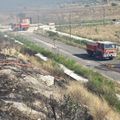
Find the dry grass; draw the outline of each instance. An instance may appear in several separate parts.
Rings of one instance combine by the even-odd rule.
[[[44,14],[47,16],[46,21],[53,21],[58,24],[70,23],[69,22],[69,13],[71,10],[71,22],[74,23],[80,23],[80,21],[95,20],[103,20],[103,18],[108,19],[108,20],[111,19],[120,19],[120,6],[116,6],[105,5],[101,6],[97,6],[85,7],[78,6],[68,7],[68,6],[64,8],[65,7],[52,11],[50,11],[49,14],[47,13]],[[43,18],[42,15],[41,18]]]
[[[104,40],[113,41],[120,42],[120,25],[116,25],[112,24],[114,25],[105,25],[91,26],[86,26],[82,27],[78,26],[79,27],[72,28],[72,34],[87,38],[93,39],[96,40]],[[67,30],[64,31],[69,32],[68,28]]]
[[[2,54],[14,56],[18,56],[19,52],[14,48],[7,48],[9,49],[6,48],[4,49],[2,49],[1,52]]]
[[[95,120],[119,120],[120,116],[117,112],[113,111],[112,109],[107,103],[104,99],[101,99],[97,96],[89,92],[86,88],[79,84],[74,82],[72,82],[68,88],[68,89],[67,93],[70,94],[71,98],[76,102],[78,102],[82,104],[83,104],[89,108],[90,112],[94,117]]]
[[[20,54],[19,57],[20,58],[26,61],[26,60],[31,62],[32,64],[38,68],[43,69],[48,72],[52,74],[50,75],[59,76],[63,76],[63,74],[64,74],[62,70],[60,69],[58,64],[51,60],[49,60],[46,62],[45,62],[41,60],[36,57],[27,55]]]
[[[38,68],[43,69],[48,72],[52,74],[50,75],[59,76],[63,76],[64,74],[62,69],[60,69],[59,65],[55,62],[51,60],[49,60],[46,62],[45,62],[34,56],[31,56],[27,54],[23,54],[18,51],[14,48],[11,48],[7,49],[2,49],[1,53],[7,55],[13,56],[23,60],[24,61],[30,61],[34,67],[36,66]]]

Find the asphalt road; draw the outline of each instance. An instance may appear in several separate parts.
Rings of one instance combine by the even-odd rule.
[[[115,71],[113,71],[105,67],[104,68],[104,64],[115,63],[120,63],[119,61],[115,60],[104,60],[100,61],[93,58],[91,58],[89,57],[84,49],[82,49],[75,47],[67,45],[61,42],[55,41],[54,41],[51,39],[46,37],[35,35],[37,34],[29,33],[20,33],[22,34],[31,39],[28,39],[33,41],[33,42],[37,43],[41,46],[46,48],[47,49],[48,49],[53,52],[65,55],[66,56],[73,59],[78,62],[78,63],[86,66],[97,71],[105,76],[114,80],[118,80],[119,82],[120,78],[120,73]]]

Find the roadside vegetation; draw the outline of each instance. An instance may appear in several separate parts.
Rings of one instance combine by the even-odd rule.
[[[79,84],[76,82],[71,82],[69,86],[68,87],[67,93],[68,93],[71,98],[74,102],[80,103],[88,107],[90,112],[95,120],[106,120],[104,119],[113,120],[111,119],[119,120],[119,113],[117,113],[113,110],[112,109],[104,99],[102,97],[101,99],[97,96],[86,89],[83,85]]]
[[[51,31],[46,31],[42,32],[42,30],[39,30],[34,32],[38,35],[42,35],[47,37],[51,37],[49,38],[53,39],[54,42],[59,41],[64,43],[68,45],[74,46],[80,48],[85,48],[86,41],[83,39],[84,40],[79,40],[72,38],[67,37],[65,36],[61,36],[56,33],[55,33]]]
[[[115,108],[116,108],[117,111],[120,111],[120,102],[116,96],[117,90],[116,92],[117,88],[116,90],[116,84],[112,81],[98,73],[93,70],[92,70],[81,65],[76,63],[75,61],[58,54],[55,54],[43,48],[32,42],[31,42],[24,37],[20,36],[16,36],[15,38],[19,41],[23,43],[24,43],[24,47],[22,48],[26,48],[32,50],[32,51],[37,53],[38,52],[39,52],[44,55],[51,59],[51,60],[62,64],[69,68],[69,69],[74,70],[74,72],[89,79],[89,82],[86,84],[85,85],[87,88],[89,90],[95,94],[96,94],[102,98],[103,98],[107,101],[109,105]]]
[[[100,40],[105,41],[111,41],[120,43],[120,24],[110,24],[106,25],[102,24],[104,25],[100,25],[88,26],[90,25],[86,26],[76,26],[71,28],[71,33],[74,35],[75,35],[85,38],[92,39],[98,41]],[[70,29],[69,31],[70,28],[68,27],[60,27],[60,30],[63,32],[69,33]]]

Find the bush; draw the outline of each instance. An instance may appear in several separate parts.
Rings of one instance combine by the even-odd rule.
[[[115,3],[111,3],[111,6],[117,6],[119,4]]]
[[[58,34],[54,32],[51,31],[47,31],[47,33],[49,37],[53,37],[58,36]]]
[[[101,99],[97,96],[94,94],[89,92],[83,85],[79,84],[77,83],[79,82],[72,82],[68,87],[67,94],[69,94],[72,100],[77,103],[81,103],[83,105],[87,106],[89,109],[91,115],[93,116],[94,120],[119,120],[119,113],[116,112],[112,110],[110,106],[108,106],[107,102],[103,99]]]
[[[84,120],[93,120],[93,118],[90,114],[88,108],[87,108],[78,102],[76,102],[68,95],[64,95],[63,99],[57,102],[54,98],[50,98],[49,107],[50,105],[51,110],[48,111],[52,111],[53,115],[53,117],[51,116],[48,117],[50,118],[54,118],[56,120],[81,120],[79,119]]]

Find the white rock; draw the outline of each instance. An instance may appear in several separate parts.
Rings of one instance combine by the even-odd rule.
[[[75,72],[65,67],[64,65],[60,64],[60,68],[63,69],[64,73],[74,79],[78,81],[84,82],[88,82],[88,79],[85,78],[76,74],[77,73],[73,73]]]
[[[39,85],[39,84],[38,80],[31,76],[26,76],[24,79],[25,81],[34,85]]]
[[[120,101],[120,94],[116,94],[117,97]]]
[[[54,77],[49,75],[47,76],[45,76],[41,75],[40,78],[43,82],[45,82],[47,86],[51,86],[54,85]]]
[[[7,38],[8,38],[8,35],[5,34],[4,37]]]
[[[17,43],[21,45],[24,45],[22,42],[15,40],[15,43]]]
[[[44,61],[48,61],[48,58],[44,56],[40,53],[35,54],[36,57],[38,57]]]

